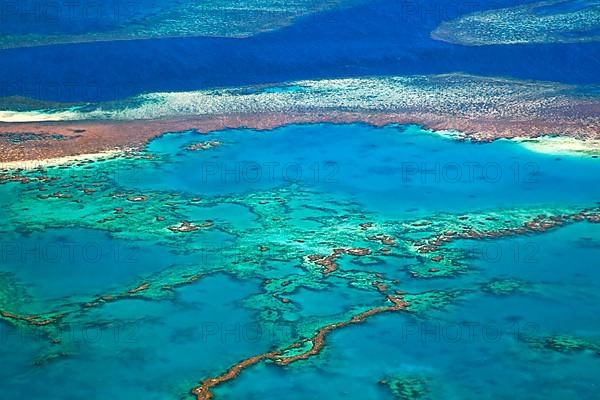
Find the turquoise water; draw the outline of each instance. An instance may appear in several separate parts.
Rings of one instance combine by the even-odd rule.
[[[26,362],[27,379],[11,379],[6,381],[5,392],[16,398],[22,395],[53,398],[82,398],[80,396],[126,398],[176,398],[187,392],[186,383],[190,385],[198,375],[210,374],[212,370],[225,368],[240,358],[268,348],[270,344],[267,334],[256,341],[251,313],[238,306],[239,300],[257,290],[254,282],[235,281],[225,276],[207,278],[202,284],[183,289],[174,300],[162,302],[148,302],[137,300],[129,300],[90,314],[84,320],[71,324],[63,334],[63,341],[72,355],[62,357],[41,367],[32,367]],[[3,345],[2,358],[10,363],[22,353],[10,351],[8,345],[13,348],[30,347],[36,340],[14,334]],[[28,387],[31,380],[43,382],[63,382],[59,385]],[[93,382],[103,382],[95,387],[90,387]],[[218,327],[213,335],[212,327]],[[245,331],[244,325],[251,326]]]
[[[424,132],[417,126],[376,128],[364,125],[315,125],[292,125],[267,132],[248,130],[231,130],[203,135],[192,133],[162,136],[149,146],[150,151],[175,153],[172,165],[138,171],[139,187],[164,190],[198,191],[202,193],[242,193],[249,190],[271,188],[286,182],[299,182],[312,185],[322,190],[340,192],[353,197],[372,210],[394,217],[441,211],[459,212],[485,208],[517,207],[523,204],[584,204],[596,202],[600,195],[600,165],[594,160],[536,154],[508,141],[499,141],[489,144],[465,144]],[[221,146],[206,152],[191,152],[183,150],[186,144],[216,139],[223,142]]]
[[[454,240],[439,250],[445,261],[435,263],[414,250],[413,244],[438,233],[466,225],[483,231],[515,226],[540,214],[566,214],[597,206],[600,195],[600,163],[595,159],[537,154],[509,141],[480,144],[455,141],[412,126],[322,125],[292,125],[271,131],[228,130],[205,135],[193,132],[164,135],[151,142],[141,155],[91,163],[24,173],[32,183],[7,182],[0,186],[2,245],[0,312],[57,319],[41,327],[5,315],[0,321],[3,392],[9,398],[192,398],[190,391],[202,380],[221,374],[241,360],[312,337],[320,327],[347,320],[365,310],[387,305],[383,293],[406,292],[407,310],[383,314],[329,333],[319,354],[283,367],[267,360],[242,371],[238,377],[213,389],[216,398],[379,398],[596,398],[599,368],[600,321],[597,317],[600,247],[599,225],[589,222],[570,223],[545,232],[482,240]],[[331,254],[335,248],[368,248],[367,256],[339,255],[330,274],[306,257]],[[387,255],[382,244],[368,237],[375,234],[391,235],[395,241]],[[214,140],[221,144],[205,150],[190,151],[187,145]],[[171,231],[185,220],[197,229],[187,233]],[[413,274],[431,268],[443,270],[441,275]],[[579,345],[568,347],[559,340],[567,335]],[[395,396],[389,382],[394,382],[405,391]],[[125,180],[112,172],[126,169],[131,172]],[[38,182],[41,173],[59,179]],[[74,243],[73,258],[64,248]],[[59,190],[63,196],[44,198]],[[95,184],[93,193],[81,192]]]
[[[219,398],[279,398],[283,392],[289,399],[322,398],[393,398],[385,386],[375,383],[380,380],[397,375],[426,377],[431,380],[429,398],[463,399],[511,397],[545,399],[597,398],[598,354],[583,353],[567,354],[546,351],[534,353],[524,339],[552,333],[570,333],[598,340],[597,304],[600,300],[597,289],[600,279],[597,262],[600,256],[597,226],[580,225],[526,240],[539,245],[534,263],[514,262],[512,255],[493,261],[480,260],[475,262],[478,272],[476,280],[484,281],[492,278],[507,277],[523,279],[538,287],[530,293],[507,296],[472,293],[451,307],[431,312],[422,318],[393,315],[378,316],[363,324],[334,333],[328,342],[328,348],[317,358],[284,368],[273,366],[258,367],[241,375],[236,382],[215,390]],[[519,240],[507,240],[495,244],[507,253]],[[577,244],[592,236],[596,241],[594,245],[582,246]],[[466,284],[464,278],[449,283],[455,287]]]
[[[191,261],[192,257],[179,256],[173,252],[150,243],[117,240],[102,231],[73,228],[35,232],[29,235],[11,235],[3,237],[5,243],[3,264],[4,270],[13,273],[17,281],[28,286],[34,299],[54,300],[75,295],[92,295],[100,293],[108,288],[119,288],[137,281],[141,276],[158,272],[177,262],[183,263]]]

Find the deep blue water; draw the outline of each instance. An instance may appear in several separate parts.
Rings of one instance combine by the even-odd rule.
[[[112,100],[142,92],[191,90],[211,87],[343,76],[423,74],[462,72],[490,76],[508,76],[517,78],[577,83],[600,83],[597,72],[600,68],[600,44],[559,44],[465,47],[432,40],[428,35],[440,22],[477,9],[493,8],[494,4],[475,4],[463,0],[452,3],[420,0],[415,2],[376,0],[345,9],[340,9],[304,17],[291,26],[245,39],[196,38],[135,41],[66,45],[0,51],[1,78],[0,97],[15,94],[51,100],[74,101]],[[502,7],[522,3],[512,0],[504,0],[493,3]]]

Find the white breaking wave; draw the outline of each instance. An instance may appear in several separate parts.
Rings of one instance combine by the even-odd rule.
[[[70,121],[81,119],[81,114],[73,111],[67,111],[51,112],[51,113],[40,111],[0,111],[0,122],[13,123],[38,122],[68,121]]]
[[[391,112],[426,112],[477,117],[482,116],[489,117],[522,116],[528,118],[541,115],[548,110],[571,105],[573,87],[560,84],[480,77],[458,74],[445,75],[398,77],[374,77],[304,81],[269,86],[180,92],[161,92],[139,95],[126,100],[52,111],[0,111],[0,122],[12,122],[168,119],[186,117],[220,115],[236,113],[278,113],[311,111],[326,112],[330,110],[342,111]]]

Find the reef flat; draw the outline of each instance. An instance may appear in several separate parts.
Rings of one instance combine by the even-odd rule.
[[[548,0],[523,5],[482,11],[462,16],[456,19],[444,22],[432,32],[431,36],[435,39],[458,44],[473,46],[507,44],[548,43],[571,43],[596,42],[600,40],[600,2],[596,1],[564,0]]]
[[[21,29],[33,26],[24,23],[20,27],[15,21],[27,21],[27,13],[38,12],[43,18],[37,15],[38,25],[50,25],[53,29],[49,32],[44,30],[26,29],[22,32],[3,34],[0,38],[0,49],[6,49],[65,44],[150,39],[193,37],[220,37],[243,38],[291,24],[296,19],[317,12],[356,3],[358,0],[345,0],[321,2],[313,0],[273,1],[258,1],[254,0],[234,1],[211,0],[200,3],[188,0],[172,2],[146,1],[136,3],[116,4],[101,1],[92,5],[75,3],[65,5],[63,9],[53,2],[39,2],[37,7],[19,6],[7,6],[3,13],[6,24],[14,24]],[[87,23],[86,31],[74,30],[72,25],[77,23],[83,25]],[[70,18],[60,18],[62,13],[70,12]]]
[[[364,122],[378,126],[396,123],[415,123],[437,131],[455,131],[455,137],[477,141],[489,141],[501,138],[534,138],[548,135],[580,139],[593,154],[600,130],[600,101],[588,88],[544,82],[535,82],[452,74],[448,75],[302,81],[281,85],[175,93],[155,93],[140,95],[124,101],[105,103],[73,105],[58,108],[11,111],[10,98],[4,101],[5,111],[0,111],[0,162],[27,161],[139,148],[150,139],[163,133],[194,129],[200,132],[209,132],[226,128],[245,127],[268,129],[292,123],[327,122],[341,123]]]

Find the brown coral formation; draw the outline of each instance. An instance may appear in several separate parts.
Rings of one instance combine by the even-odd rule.
[[[135,288],[128,291],[129,294],[134,294],[147,290],[150,286],[150,284],[148,283],[144,283],[139,286]]]
[[[190,222],[185,220],[180,223],[180,225],[172,226],[166,228],[173,232],[180,233],[184,233],[196,231],[202,228],[210,227],[214,225],[213,221],[208,220],[198,225],[193,224]]]
[[[264,360],[273,360],[276,364],[284,366],[297,361],[307,359],[319,353],[323,349],[327,335],[333,331],[347,326],[360,323],[372,316],[383,313],[403,310],[409,305],[399,296],[388,296],[387,299],[392,305],[370,309],[354,316],[348,320],[327,325],[319,329],[314,336],[309,339],[296,342],[284,349],[279,351],[272,351],[248,358],[236,364],[229,369],[222,375],[204,380],[200,385],[194,388],[191,392],[199,400],[208,400],[213,399],[212,388],[222,383],[235,379],[243,370],[252,366]],[[300,348],[308,342],[312,345],[308,350],[289,356],[284,355],[288,351]]]
[[[354,256],[362,256],[369,255],[371,254],[371,250],[366,248],[350,248],[345,250],[345,254],[348,254]]]
[[[380,243],[383,245],[392,247],[397,245],[396,244],[395,239],[391,236],[380,233],[380,234],[373,235],[367,236],[367,239],[371,241],[375,241]]]
[[[192,151],[196,151],[207,150],[221,145],[221,142],[217,141],[206,141],[204,142],[196,143],[188,145],[185,149]]]
[[[41,327],[53,324],[70,314],[78,310],[78,308],[85,309],[92,308],[107,303],[130,298],[150,289],[151,283],[145,282],[121,294],[105,295],[99,297],[91,301],[85,302],[78,304],[70,304],[71,308],[58,314],[42,316],[40,315],[30,315],[26,316],[20,315],[6,311],[0,309],[0,316],[6,320],[14,323],[19,322],[23,322],[35,326]],[[177,287],[194,283],[204,275],[199,273],[191,275],[183,275],[181,281],[174,283],[171,287]]]
[[[199,226],[194,225],[188,221],[182,221],[180,225],[168,227],[169,230],[173,232],[177,232],[184,233],[195,231],[201,228],[197,227]]]
[[[148,200],[148,197],[143,195],[139,195],[137,196],[130,196],[126,199],[129,201],[134,202],[144,202]]]
[[[202,384],[192,390],[192,394],[195,395],[198,400],[209,400],[213,398],[213,394],[209,389],[222,383],[236,378],[241,371],[263,360],[274,358],[277,354],[277,352],[269,352],[246,359],[238,363],[233,366],[223,374],[217,377],[208,379],[200,383]]]
[[[328,274],[337,270],[337,265],[335,262],[338,256],[333,253],[328,256],[316,255],[310,255],[307,257],[308,261],[309,261],[324,268],[324,274]]]
[[[10,320],[17,321],[21,321],[31,325],[38,326],[44,326],[49,325],[64,317],[64,314],[60,314],[51,316],[46,318],[39,315],[22,316],[12,313],[5,311],[0,311],[0,315],[4,318]]]
[[[22,184],[28,184],[32,182],[42,182],[46,183],[60,179],[56,177],[51,178],[43,175],[35,176],[24,176],[17,173],[15,174],[0,174],[0,184],[4,184],[8,182],[19,182]]]
[[[320,266],[324,267],[324,274],[327,275],[337,270],[338,266],[336,263],[336,261],[341,255],[346,254],[354,256],[365,256],[371,254],[371,250],[367,248],[334,248],[330,254],[326,256],[315,254],[307,256],[308,261]]]
[[[453,241],[462,239],[473,240],[491,239],[503,237],[533,233],[541,233],[562,225],[579,221],[587,221],[592,223],[596,223],[600,222],[600,209],[583,210],[577,213],[552,216],[540,214],[525,222],[521,226],[512,228],[502,228],[491,230],[477,230],[469,226],[463,226],[462,231],[447,231],[423,241],[419,241],[415,243],[417,252],[423,254],[434,252],[446,244]],[[437,261],[441,261],[440,255],[431,259]]]

